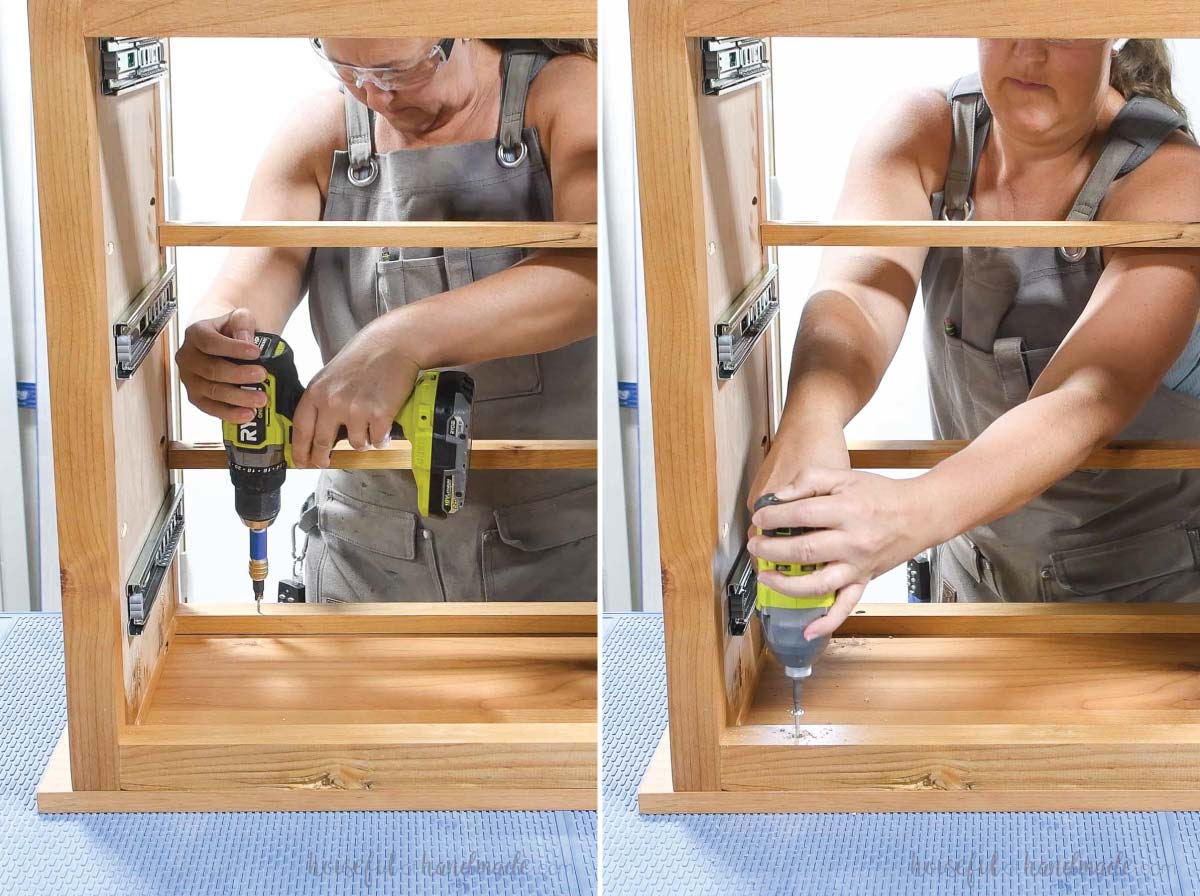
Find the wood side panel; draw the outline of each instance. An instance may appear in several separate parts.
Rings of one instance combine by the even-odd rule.
[[[1102,38],[1123,35],[1138,37],[1200,37],[1200,25],[1193,0],[1141,0],[1137,5],[1110,0],[1066,0],[1048,5],[1037,0],[1008,0],[982,3],[975,0],[923,0],[919,3],[896,3],[891,0],[852,0],[836,3],[796,3],[777,0],[688,0],[684,33],[691,35],[755,36],[868,36]]]
[[[30,0],[29,13],[34,120],[37,142],[39,195],[53,427],[64,633],[68,723],[73,787],[82,790],[118,789],[118,728],[125,716],[118,596],[120,581],[112,352],[103,237],[104,222],[98,138],[96,72],[82,32],[81,0]]]
[[[721,672],[723,644],[715,559],[718,531],[716,444],[713,385],[714,353],[706,272],[704,218],[695,69],[683,36],[683,0],[631,0],[630,19],[638,161],[655,440],[656,469],[667,664],[667,693],[672,738],[690,747],[672,756],[675,787],[682,790],[709,790],[719,788],[718,738],[725,724],[725,695]]]
[[[316,34],[349,37],[427,37],[433,33],[463,37],[520,38],[526,37],[567,38],[595,37],[597,33],[596,0],[543,0],[535,4],[518,0],[463,0],[450,4],[436,0],[247,0],[237,3],[215,3],[204,0],[86,0],[83,34],[93,35],[151,36],[306,37]]]

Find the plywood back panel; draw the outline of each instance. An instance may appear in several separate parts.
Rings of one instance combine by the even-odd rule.
[[[766,264],[767,255],[757,236],[766,197],[762,84],[719,96],[701,95],[699,41],[689,41],[697,95],[706,242],[708,305],[714,323]],[[732,380],[719,381],[711,371],[716,439],[718,546],[714,559],[715,597],[720,605],[724,603],[723,584],[745,542],[749,516],[746,506],[747,491],[768,449],[770,432],[770,352],[766,336]],[[723,674],[727,716],[734,720],[754,680],[756,658],[761,645],[756,628],[749,637],[731,637],[723,624]]]
[[[102,205],[108,317],[114,323],[133,300],[160,272],[167,259],[157,237],[163,206],[161,94],[166,82],[114,97],[95,92]],[[170,484],[166,455],[169,438],[169,354],[164,333],[131,380],[117,381],[110,372],[116,461],[116,497],[120,581],[123,587],[151,531]],[[168,576],[149,623],[141,635],[129,636],[126,602],[121,591],[114,595],[121,612],[122,673],[127,721],[135,720],[157,663],[165,648],[176,599],[173,570]],[[88,55],[98,71],[98,42],[89,41]],[[105,334],[111,354],[111,335]]]

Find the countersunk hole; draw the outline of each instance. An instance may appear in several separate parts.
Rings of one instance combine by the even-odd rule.
[[[758,196],[753,196],[751,202],[752,206],[756,206],[758,203]]]
[[[156,203],[156,197],[151,196],[150,201],[150,205],[155,207]]]

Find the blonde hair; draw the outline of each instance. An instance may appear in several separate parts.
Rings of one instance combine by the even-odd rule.
[[[581,54],[593,61],[598,61],[598,41],[591,39],[538,39],[537,43],[541,44],[548,52],[556,56],[560,55]],[[487,40],[502,49],[511,41],[506,39]]]
[[[1127,100],[1136,95],[1153,97],[1178,112],[1185,120],[1184,131],[1195,140],[1195,136],[1191,128],[1186,108],[1174,94],[1172,88],[1172,62],[1169,49],[1165,41],[1160,39],[1129,39],[1111,62],[1110,85],[1118,90]]]
[[[598,57],[597,41],[589,39],[545,39],[540,41],[549,51],[555,55],[582,54],[593,61],[597,61]]]

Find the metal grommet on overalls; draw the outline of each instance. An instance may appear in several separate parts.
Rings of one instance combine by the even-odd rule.
[[[500,164],[507,168],[515,168],[522,164],[528,154],[528,148],[525,142],[523,141],[519,143],[519,151],[515,157],[510,157],[506,148],[502,144],[497,146],[497,158]]]
[[[1059,246],[1058,252],[1062,258],[1070,262],[1078,261],[1086,255],[1087,251],[1087,247],[1065,247]]]
[[[1049,580],[1052,576],[1052,571],[1050,567],[1042,567],[1039,572],[1040,576],[1043,580]]]
[[[361,175],[358,173],[364,169],[349,168],[347,172],[347,178],[350,183],[359,187],[364,187],[369,185],[374,182],[379,173],[379,167],[375,157],[373,155],[369,160],[364,174]]]
[[[971,220],[973,216],[974,205],[972,199],[969,195],[964,202],[964,214],[961,220],[966,221]],[[951,219],[948,214],[948,207],[944,206],[941,215],[942,219],[948,221],[957,219]]]

